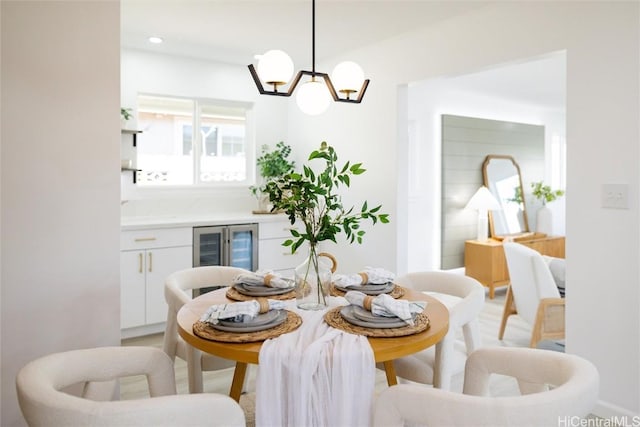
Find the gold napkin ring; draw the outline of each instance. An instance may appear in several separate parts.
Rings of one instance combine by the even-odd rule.
[[[367,310],[367,311],[371,311],[372,307],[372,303],[374,298],[373,296],[368,295],[364,297],[363,304],[363,308]]]
[[[258,298],[257,300],[258,302],[260,307],[259,312],[260,314],[267,313],[269,310],[269,303],[267,299],[265,298]]]
[[[362,272],[358,273],[358,274],[362,279],[362,283],[363,285],[368,283],[368,275],[366,273]]]
[[[271,287],[271,285],[270,283],[273,277],[275,277],[274,275],[270,274],[266,274],[264,277],[264,285],[268,287]]]

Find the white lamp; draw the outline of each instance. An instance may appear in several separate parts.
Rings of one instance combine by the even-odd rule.
[[[476,192],[466,205],[464,209],[474,209],[478,211],[477,236],[477,240],[482,242],[488,240],[488,210],[497,210],[501,209],[500,203],[486,187],[482,185]]]
[[[314,79],[301,85],[297,92],[296,99],[297,104],[301,111],[309,115],[318,115],[324,112],[329,108],[331,100],[330,94],[325,84]]]
[[[258,74],[266,83],[274,86],[274,90],[277,92],[278,85],[284,85],[291,79],[294,69],[294,64],[288,54],[280,50],[270,50],[261,56],[258,63]]]
[[[346,94],[348,100],[351,94],[359,91],[365,81],[363,69],[356,63],[351,61],[346,61],[337,65],[330,76],[336,91]]]

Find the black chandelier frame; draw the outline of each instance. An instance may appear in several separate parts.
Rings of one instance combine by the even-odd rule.
[[[369,79],[365,79],[356,99],[349,98],[352,91],[342,91],[346,93],[346,98],[340,98],[328,74],[315,71],[315,0],[312,0],[312,71],[302,70],[296,74],[287,91],[278,91],[278,83],[273,83],[274,89],[270,90],[265,89],[253,64],[247,65],[260,94],[276,96],[290,97],[304,75],[310,76],[313,82],[317,78],[322,78],[327,86],[332,97],[335,102],[356,103],[361,103],[370,81]]]

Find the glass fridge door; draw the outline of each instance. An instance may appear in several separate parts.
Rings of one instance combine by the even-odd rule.
[[[193,232],[193,266],[219,266],[226,265],[225,248],[225,227],[211,227],[194,227]]]
[[[257,224],[246,224],[244,225],[236,225],[228,227],[229,241],[229,246],[228,255],[229,253],[228,265],[252,271],[256,271],[258,264],[258,229]]]

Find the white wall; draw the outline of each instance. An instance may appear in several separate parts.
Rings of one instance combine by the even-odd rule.
[[[3,1],[1,5],[2,73],[1,184],[2,271],[1,276],[2,404],[1,425],[6,426],[25,425],[17,404],[14,376],[24,364],[44,354],[78,348],[119,344],[119,183],[118,179],[119,145],[119,2],[17,2]]]
[[[584,356],[595,363],[601,374],[600,403],[597,411],[600,415],[640,413],[640,341],[638,248],[639,138],[639,4],[635,2],[501,2],[495,5],[443,23],[439,26],[411,33],[353,52],[349,57],[361,64],[372,81],[362,106],[333,105],[328,113],[320,117],[304,117],[290,105],[290,139],[310,147],[325,138],[337,147],[340,154],[352,160],[364,161],[369,170],[348,197],[373,199],[380,202],[393,213],[402,212],[407,200],[397,199],[399,160],[397,122],[399,85],[441,76],[463,74],[496,64],[563,50],[567,51],[567,144],[568,148],[567,207],[567,274],[571,295],[567,308],[567,351]],[[362,247],[342,246],[335,251],[350,269],[369,264],[380,264],[396,271],[404,265],[397,243],[407,239],[400,224],[375,229]],[[631,201],[629,210],[607,210],[600,207],[601,186],[605,183],[628,183]],[[333,64],[320,64],[317,69],[329,69]]]
[[[280,97],[272,97],[260,96],[246,66],[241,66],[127,49],[123,49],[121,55],[121,90],[122,104],[135,110],[137,95],[141,93],[183,97],[202,98],[225,101],[244,102],[253,105],[255,122],[255,147],[258,154],[262,145],[266,144],[272,147],[281,140],[287,142],[287,100]],[[123,216],[144,215],[189,214],[210,213],[222,210],[241,211],[249,212],[256,207],[256,201],[246,186],[232,186],[225,190],[206,190],[173,192],[160,189],[136,189],[132,182],[130,172],[125,172],[122,177],[123,199],[128,200],[122,207]],[[182,203],[175,203],[176,198],[180,199]],[[250,164],[254,164],[254,160],[250,159]]]

